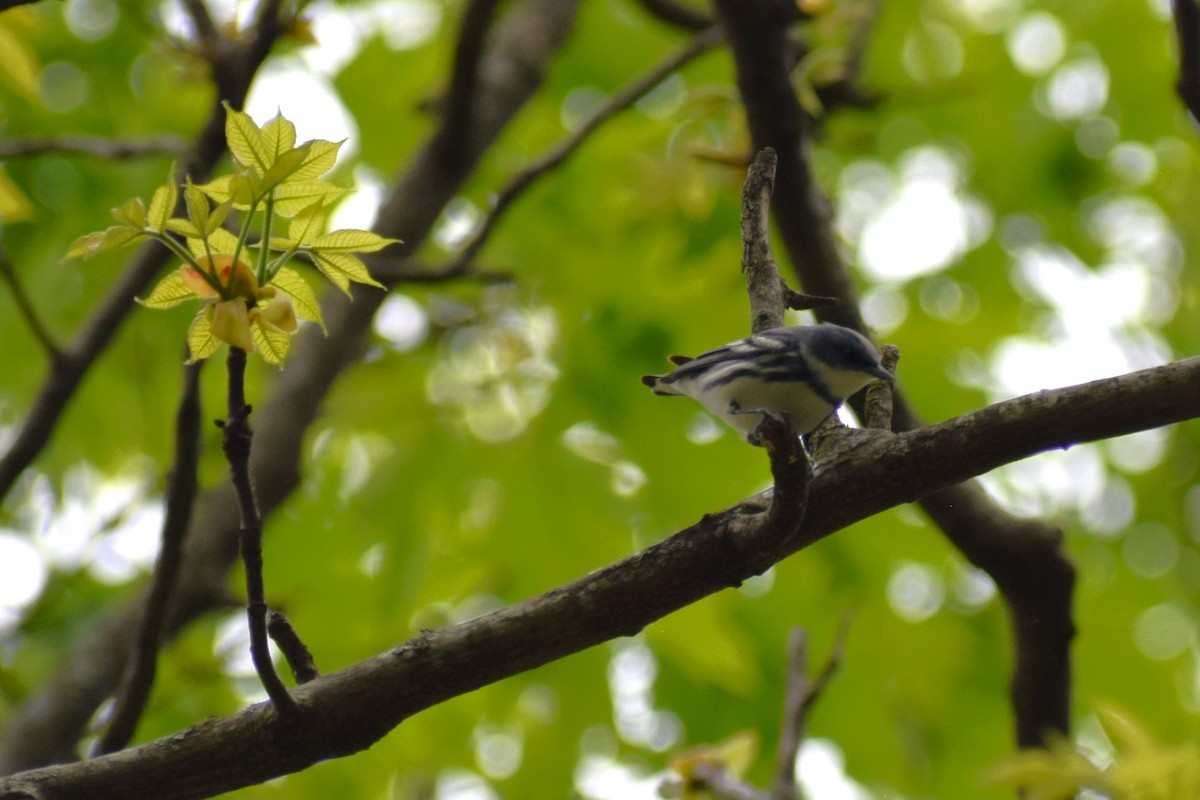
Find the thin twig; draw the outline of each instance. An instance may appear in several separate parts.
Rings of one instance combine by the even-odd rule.
[[[201,405],[198,383],[203,361],[184,366],[182,394],[176,417],[175,451],[168,484],[165,506],[166,510],[161,536],[161,549],[137,638],[118,692],[111,720],[96,745],[96,753],[102,754],[124,749],[132,738],[151,691],[156,675],[157,657],[165,626],[168,606],[172,599],[183,558],[183,547],[197,491],[197,469],[201,447]]]
[[[301,685],[317,678],[320,674],[311,652],[301,639],[286,616],[281,611],[271,610],[267,616],[267,631],[287,660],[296,683]]]
[[[720,800],[770,800],[767,792],[761,790],[734,777],[719,765],[707,763],[699,763],[694,766],[692,774],[691,789],[704,789]]]
[[[638,101],[673,73],[692,60],[716,46],[721,40],[722,34],[718,28],[713,27],[696,36],[683,48],[628,85],[597,109],[574,131],[544,156],[512,177],[496,196],[488,213],[471,239],[451,262],[433,273],[443,279],[464,274],[490,237],[502,216],[515,200],[539,178],[561,165],[603,124]]]
[[[249,464],[252,434],[249,424],[250,406],[245,403],[244,379],[247,356],[246,350],[230,345],[227,359],[228,381],[228,416],[223,425],[223,448],[230,466],[232,481],[237,494],[241,514],[240,549],[245,570],[246,592],[246,607],[252,660],[264,688],[282,716],[298,715],[299,709],[276,672],[270,654],[266,624],[267,606],[265,600],[262,547],[262,522],[251,479]]]
[[[61,348],[39,317],[31,300],[26,292],[6,251],[0,245],[0,274],[8,284],[14,300],[20,312],[25,319],[33,335],[53,361],[62,357]]]
[[[809,714],[842,663],[851,617],[847,614],[842,621],[829,658],[816,677],[810,680],[808,676],[808,641],[806,631],[798,626],[793,628],[789,636],[788,651],[788,684],[785,692],[784,711],[777,757],[777,775],[770,800],[795,800],[800,794],[795,781],[796,760],[806,733]]]
[[[893,385],[884,381],[875,381],[869,386],[864,403],[864,427],[871,429],[891,431],[893,419]],[[881,347],[881,364],[894,377],[901,352],[896,346],[888,344]]]
[[[52,153],[82,154],[110,160],[121,160],[149,156],[178,155],[185,150],[186,144],[180,137],[169,135],[154,136],[139,140],[122,141],[96,136],[76,134],[64,134],[52,136],[0,140],[0,159],[34,156]]]
[[[207,45],[219,39],[220,35],[207,5],[203,0],[183,0],[183,6],[194,27],[197,40],[203,45]]]
[[[1179,75],[1176,85],[1176,90],[1195,122],[1200,122],[1200,11],[1197,7],[1196,0],[1172,0],[1172,5],[1179,52]]]

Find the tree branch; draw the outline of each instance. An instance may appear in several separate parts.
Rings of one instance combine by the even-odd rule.
[[[185,150],[186,143],[178,137],[170,135],[157,136],[139,140],[124,141],[86,135],[64,134],[63,135],[0,140],[0,159],[34,156],[52,153],[82,154],[110,160],[121,160],[148,156],[179,155]]]
[[[808,676],[808,642],[805,630],[800,627],[793,628],[788,643],[789,658],[788,683],[785,694],[784,713],[777,758],[777,777],[771,793],[771,800],[797,800],[798,791],[795,780],[796,761],[805,736],[810,712],[840,667],[844,654],[845,641],[848,634],[850,617],[846,615],[840,627],[830,656],[816,677],[810,680]]]
[[[299,710],[276,672],[271,658],[267,630],[267,608],[265,597],[262,544],[263,524],[250,473],[252,432],[248,422],[252,407],[245,402],[244,381],[247,351],[230,344],[227,359],[228,384],[227,417],[221,426],[223,431],[223,449],[230,467],[231,478],[238,500],[241,520],[239,542],[245,574],[245,602],[252,660],[263,687],[281,716],[295,717]]]
[[[1173,15],[1178,46],[1179,74],[1175,89],[1195,123],[1200,123],[1200,13],[1195,0],[1172,0]]]
[[[132,738],[153,686],[155,678],[159,647],[162,640],[168,606],[183,559],[183,547],[197,490],[197,471],[201,447],[201,405],[199,391],[199,378],[203,361],[184,366],[184,384],[176,419],[175,452],[168,483],[160,552],[134,648],[118,692],[112,716],[96,747],[98,755],[124,749]]]
[[[1074,629],[1071,619],[1071,596],[1074,572],[1061,549],[1059,532],[1045,524],[1017,519],[994,506],[977,486],[947,487],[934,496],[921,499],[921,506],[954,545],[996,581],[1012,616],[1016,654],[1013,688],[1028,695],[1014,699],[1018,746],[1039,746],[1048,731],[1067,732],[1069,725],[1069,648]],[[841,261],[831,223],[831,206],[816,184],[808,159],[813,122],[799,105],[790,77],[796,54],[789,23],[795,18],[795,9],[785,0],[714,0],[734,56],[738,83],[755,148],[772,147],[780,153],[773,202],[779,235],[805,291],[840,299],[838,304],[817,310],[817,317],[866,332],[852,280]],[[893,389],[894,428],[913,431],[923,424],[899,392]],[[1007,580],[1011,563],[1019,561],[1027,566],[1024,580]],[[1037,570],[1046,583],[1030,579],[1028,570]]]
[[[510,4],[479,66],[480,80],[475,93],[475,135],[457,151],[445,146],[445,122],[418,153],[381,207],[375,232],[406,243],[391,250],[402,256],[412,252],[424,241],[446,203],[456,195],[486,149],[520,107],[538,88],[551,58],[559,51],[574,22],[577,3],[560,0],[525,0]],[[357,292],[353,304],[337,292],[327,295],[323,311],[329,330],[328,338],[311,329],[298,335],[286,370],[279,375],[272,392],[260,409],[251,468],[263,514],[270,514],[298,484],[304,437],[340,371],[358,361],[374,314],[384,296],[376,290]],[[48,763],[74,760],[74,747],[98,704],[111,694],[120,676],[141,605],[138,600],[104,617],[73,646],[60,673],[10,715],[0,745],[0,774]],[[231,487],[223,486],[203,494],[196,509],[176,599],[167,625],[172,634],[197,615],[227,603],[226,575],[237,555],[238,511]]]
[[[495,197],[489,212],[472,238],[450,263],[433,273],[443,278],[465,274],[490,237],[504,213],[520,195],[540,178],[562,164],[598,129],[606,122],[635,103],[685,64],[715,47],[723,37],[720,30],[713,27],[695,37],[677,53],[669,57],[620,91],[592,113],[578,128],[540,159],[513,176]]]
[[[453,697],[614,638],[634,634],[654,620],[762,571],[764,552],[776,560],[889,507],[921,497],[1034,453],[1129,433],[1200,416],[1200,357],[1091,383],[1023,396],[921,430],[895,435],[861,429],[838,434],[849,442],[842,458],[822,462],[813,479],[804,531],[783,553],[776,549],[778,533],[767,522],[761,495],[717,513],[655,545],[543,595],[457,625],[426,633],[402,646],[301,686],[293,694],[305,713],[305,726],[270,726],[271,707],[260,703],[227,718],[209,720],[171,737],[83,763],[34,770],[0,780],[0,800],[31,796],[46,800],[87,797],[91,800],[177,800],[206,797],[300,770],[320,760],[347,755],[366,748],[407,717]]]
[[[4,249],[0,246],[0,274],[8,284],[15,303],[30,329],[34,337],[45,351],[52,361],[61,357],[61,351],[59,346],[39,317],[35,308],[18,277],[15,268]]]

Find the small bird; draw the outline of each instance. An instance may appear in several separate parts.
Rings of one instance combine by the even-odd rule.
[[[757,333],[696,357],[672,356],[676,369],[665,375],[646,375],[640,380],[657,395],[690,396],[737,431],[751,444],[762,445],[756,432],[763,411],[787,414],[800,435],[811,433],[847,398],[876,379],[892,382],[893,376],[882,367],[879,354],[869,340],[852,329],[825,323],[811,326],[778,327]]]

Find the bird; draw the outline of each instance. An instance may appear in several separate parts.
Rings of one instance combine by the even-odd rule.
[[[881,364],[879,352],[867,338],[852,329],[829,323],[770,328],[694,357],[670,356],[677,368],[664,375],[645,375],[640,380],[658,396],[690,396],[740,434],[750,445],[763,445],[756,431],[764,413],[787,414],[798,433],[805,436],[817,428],[849,397],[875,380],[894,381],[893,377]]]

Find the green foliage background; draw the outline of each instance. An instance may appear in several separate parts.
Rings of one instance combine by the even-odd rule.
[[[482,265],[512,272],[511,288],[486,288],[473,281],[398,288],[426,309],[467,309],[468,324],[485,324],[514,309],[550,315],[555,322],[548,403],[517,437],[482,442],[426,396],[432,370],[451,359],[456,330],[437,327],[415,350],[398,352],[379,339],[368,360],[340,381],[312,435],[303,486],[267,524],[267,594],[285,607],[326,672],[394,646],[418,631],[538,594],[634,551],[766,485],[767,461],[728,433],[703,446],[686,438],[697,409],[649,397],[636,377],[662,368],[668,352],[690,353],[746,334],[747,314],[738,268],[739,172],[691,155],[695,144],[741,154],[746,145],[727,54],[716,51],[683,70],[684,93],[666,113],[636,109],[613,120],[571,161],[522,198],[484,253]],[[1046,240],[1069,247],[1094,268],[1102,254],[1082,225],[1088,199],[1134,193],[1159,207],[1178,239],[1177,312],[1155,329],[1179,356],[1199,350],[1196,212],[1200,178],[1196,132],[1172,93],[1175,60],[1164,2],[924,2],[886,4],[871,38],[862,82],[880,97],[872,109],[838,112],[825,124],[816,159],[827,189],[835,194],[844,168],[868,157],[892,166],[910,148],[932,143],[959,153],[969,166],[968,191],[988,204],[997,223],[990,238],[942,271],[893,285],[910,312],[885,338],[902,348],[901,383],[916,408],[932,422],[981,407],[989,396],[952,378],[966,351],[986,360],[1007,336],[1045,334],[1054,310],[1014,288],[1012,259],[995,232],[1015,213],[1039,220]],[[1009,636],[999,601],[968,608],[950,597],[923,622],[904,621],[889,604],[887,589],[899,565],[914,561],[949,583],[962,560],[914,509],[900,507],[842,532],[780,565],[756,587],[723,592],[655,624],[637,639],[657,660],[652,707],[678,715],[684,733],[672,750],[756,729],[771,754],[780,715],[787,628],[805,625],[819,660],[847,611],[855,613],[843,668],[816,710],[810,735],[831,739],[845,752],[847,773],[882,797],[1006,797],[1010,791],[979,787],[979,773],[1010,753]],[[1164,525],[1177,553],[1166,573],[1148,579],[1127,565],[1127,534],[1097,536],[1069,509],[1056,513],[1078,567],[1075,719],[1088,731],[1091,706],[1101,698],[1126,706],[1167,742],[1193,737],[1200,703],[1200,654],[1194,634],[1200,571],[1200,508],[1195,491],[1198,427],[1172,429],[1163,457],[1135,473],[1104,464],[1137,498],[1132,525]],[[505,798],[571,796],[584,753],[607,755],[646,774],[664,768],[668,755],[618,738],[608,675],[620,642],[580,654],[447,703],[405,723],[369,752],[233,795],[240,798],[413,797],[449,770],[479,770],[479,745],[500,730],[523,744],[519,769],[490,783]],[[41,3],[8,15],[43,66],[70,61],[87,77],[88,102],[61,114],[0,86],[1,135],[9,138],[68,132],[128,138],[166,132],[191,136],[213,99],[200,67],[163,49],[151,5],[122,4],[115,29],[97,41],[78,41],[64,22],[62,4]],[[159,184],[168,158],[110,162],[75,154],[11,159],[2,168],[35,204],[33,220],[5,225],[2,240],[47,327],[65,342],[120,271],[124,254],[107,254],[87,264],[61,261],[70,240],[108,224],[108,209]],[[162,313],[135,312],[80,391],[35,469],[62,500],[66,473],[83,461],[109,474],[144,456],[157,487],[168,464],[183,332],[194,308]],[[627,0],[585,3],[573,37],[543,88],[490,153],[463,196],[480,209],[506,177],[564,137],[564,114],[588,92],[610,94],[684,41]],[[422,105],[444,87],[460,3],[444,1],[437,35],[407,50],[371,37],[333,82],[360,129],[358,164],[342,162],[342,181],[360,164],[392,177],[434,124]],[[1045,80],[1017,71],[1004,46],[1009,24],[981,31],[963,9],[993,6],[1013,22],[1036,9],[1055,15],[1067,37],[1067,58],[1091,53],[1107,67],[1109,95],[1101,113],[1118,123],[1121,141],[1144,142],[1159,156],[1156,177],[1136,188],[1076,145],[1079,122],[1055,120],[1036,108]],[[52,673],[71,638],[134,588],[101,584],[85,569],[60,569],[3,647],[0,718]],[[212,647],[218,617],[198,622],[168,648],[141,740],[241,707],[241,682],[226,677]],[[25,415],[46,369],[45,358],[7,293],[0,293],[0,425]],[[639,466],[646,484],[626,497],[612,489],[613,469],[564,447],[563,432],[585,421],[615,438],[616,457]],[[1177,656],[1151,660],[1134,645],[1134,625],[1147,608],[1164,602],[1184,615],[1193,633]],[[930,313],[921,298],[948,278],[978,297],[978,313],[956,323]],[[226,479],[216,428],[208,428],[202,475],[209,485]],[[219,368],[205,372],[206,418],[221,414]],[[920,41],[948,34],[959,42],[961,63],[940,49],[920,51]],[[251,397],[268,394],[274,371],[260,365],[248,383]],[[9,500],[0,525],[21,528],[23,488]],[[763,755],[751,775],[765,785],[773,767]],[[420,257],[435,264],[449,255],[431,243]],[[285,116],[305,98],[278,97]],[[912,58],[928,60],[914,78]]]

